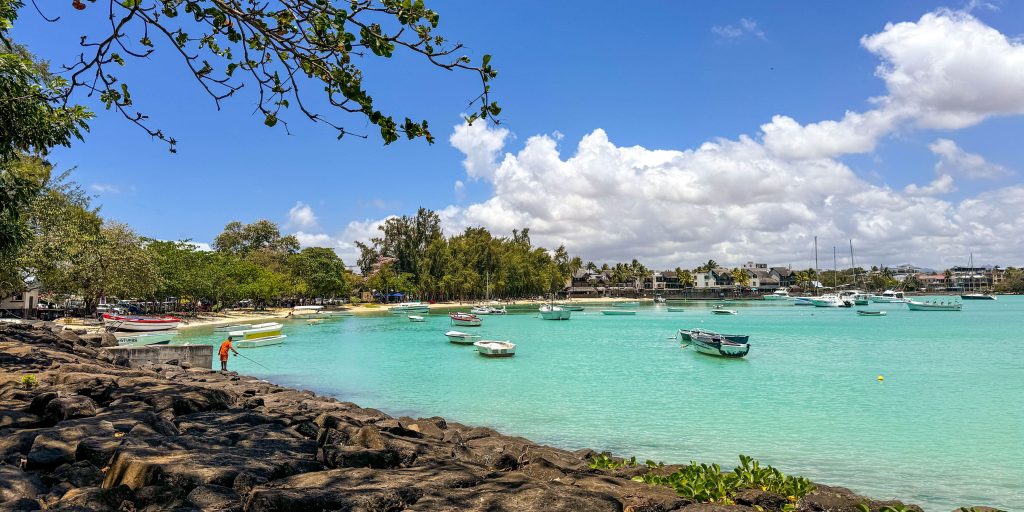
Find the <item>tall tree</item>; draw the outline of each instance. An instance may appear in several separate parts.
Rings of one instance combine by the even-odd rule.
[[[265,219],[246,224],[236,221],[231,222],[226,225],[223,232],[216,237],[213,244],[214,250],[242,256],[247,256],[255,252],[264,250],[279,254],[290,254],[299,251],[299,242],[294,235],[282,236],[278,227],[275,223]]]
[[[290,257],[288,265],[292,273],[302,286],[302,296],[312,298],[331,298],[348,295],[350,287],[346,277],[347,273],[343,262],[332,249],[325,248],[309,247]]]

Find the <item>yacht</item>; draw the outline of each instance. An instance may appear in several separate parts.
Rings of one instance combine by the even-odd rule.
[[[875,303],[903,303],[907,302],[904,292],[890,289],[885,291],[880,295],[871,296],[871,301]]]
[[[769,301],[788,301],[794,299],[789,294],[788,290],[784,289],[779,289],[771,294],[762,296],[762,300]]]

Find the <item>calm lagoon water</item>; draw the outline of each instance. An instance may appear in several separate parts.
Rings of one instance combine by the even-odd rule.
[[[832,485],[841,485],[875,498],[896,498],[923,505],[928,510],[948,511],[960,506],[985,504],[1013,511],[1024,508],[1024,297],[1003,297],[996,301],[967,301],[962,312],[912,312],[897,304],[873,304],[869,309],[887,309],[887,317],[858,317],[852,310],[734,302],[738,316],[712,316],[709,304],[685,303],[686,312],[669,314],[663,306],[641,307],[636,316],[602,316],[598,305],[573,314],[571,321],[543,321],[534,312],[486,317],[482,328],[457,328],[519,344],[515,358],[498,360],[479,357],[471,347],[450,344],[442,334],[452,327],[444,314],[429,315],[424,323],[411,323],[403,316],[348,317],[311,325],[303,321],[287,322],[285,344],[240,352],[268,368],[234,357],[231,369],[400,415],[439,416],[467,424],[491,426],[504,432],[569,449],[586,447],[669,462],[717,462],[730,469],[741,452],[786,471]],[[701,327],[722,332],[751,334],[752,350],[745,360],[723,360],[683,349],[673,337],[678,328]],[[186,332],[180,342],[217,342],[210,328]]]

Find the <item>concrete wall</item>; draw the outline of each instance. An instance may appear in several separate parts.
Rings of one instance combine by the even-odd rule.
[[[175,360],[181,363],[187,363],[193,367],[200,368],[212,368],[213,345],[152,345],[150,346],[130,346],[105,348],[117,357],[127,357],[130,367],[139,367],[148,363],[160,364]]]

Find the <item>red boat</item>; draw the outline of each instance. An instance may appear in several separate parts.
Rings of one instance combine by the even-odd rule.
[[[103,313],[102,318],[106,327],[111,330],[140,331],[157,331],[173,329],[177,327],[181,321],[179,318],[168,316],[152,317],[132,316],[121,316],[108,313]]]
[[[476,315],[468,313],[458,312],[448,313],[454,325],[463,326],[470,326],[474,327],[482,325],[482,320]]]

